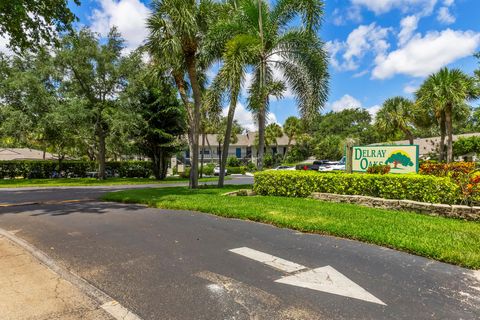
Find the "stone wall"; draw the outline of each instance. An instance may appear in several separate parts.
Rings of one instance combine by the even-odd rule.
[[[387,199],[355,195],[344,195],[325,193],[313,193],[311,197],[317,200],[341,203],[351,203],[374,208],[401,210],[411,211],[434,216],[454,217],[469,220],[480,221],[480,207],[473,207],[461,205],[451,205],[426,203],[408,200],[401,200]]]

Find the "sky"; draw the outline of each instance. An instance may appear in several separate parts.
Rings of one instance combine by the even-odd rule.
[[[472,55],[480,50],[480,23],[478,17],[480,10],[480,0],[326,0],[324,21],[319,34],[330,54],[330,89],[329,100],[322,112],[338,111],[348,108],[364,108],[374,115],[386,98],[397,96],[413,97],[413,94],[427,76],[443,67],[459,68],[470,75],[477,66],[477,61]],[[147,37],[147,32],[144,22],[149,13],[149,0],[83,0],[80,7],[70,3],[70,8],[80,18],[79,26],[88,26],[93,30],[105,36],[112,26],[116,25],[126,40],[127,50],[133,50]],[[287,116],[298,115],[296,103],[292,92],[288,89],[282,100],[271,102],[269,121],[283,124]],[[241,99],[236,112],[236,118],[243,126],[251,130],[255,128],[251,115],[244,107],[244,99]],[[0,50],[3,44],[0,38]],[[273,5],[276,0],[270,0]]]

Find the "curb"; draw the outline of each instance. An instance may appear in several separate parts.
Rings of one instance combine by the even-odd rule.
[[[81,291],[98,302],[101,308],[117,320],[143,320],[141,318],[131,311],[124,307],[107,294],[94,286],[76,274],[60,266],[50,257],[24,240],[5,230],[0,227],[0,236],[4,237],[9,241],[25,250],[29,253],[41,263],[47,267],[63,279],[69,282]]]

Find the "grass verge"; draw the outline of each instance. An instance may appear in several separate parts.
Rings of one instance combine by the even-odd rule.
[[[99,180],[95,178],[70,178],[48,179],[18,179],[0,180],[0,188],[9,188],[32,187],[81,186],[100,186],[123,185],[159,184],[178,183],[188,183],[188,179],[176,177],[169,177],[164,180],[157,180],[145,178],[110,178],[106,180]],[[206,182],[217,181],[219,177],[211,177],[199,179],[199,182]],[[232,178],[226,177],[227,180]]]
[[[159,208],[193,210],[228,217],[257,221],[307,232],[325,234],[363,241],[412,253],[426,257],[474,269],[480,269],[480,223],[440,217],[435,217],[407,212],[368,208],[355,205],[323,202],[310,199],[266,196],[242,197],[229,197],[221,194],[236,190],[241,186],[228,186],[222,189],[212,187],[193,190],[182,187],[155,189],[128,190],[106,194],[103,200],[130,203],[140,203]]]

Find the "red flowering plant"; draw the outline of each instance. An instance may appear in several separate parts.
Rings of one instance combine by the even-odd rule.
[[[476,205],[480,204],[480,171],[476,171],[469,174],[459,174],[452,178],[460,186],[461,194],[461,203],[469,205]]]

